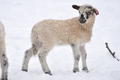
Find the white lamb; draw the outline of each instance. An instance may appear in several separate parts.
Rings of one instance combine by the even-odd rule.
[[[94,24],[95,18],[95,16],[99,14],[97,9],[88,4],[86,4],[81,6],[75,5],[71,6],[78,11],[80,15],[79,17],[75,17],[71,19],[63,20],[53,20],[51,19],[42,21],[35,24],[32,30],[31,37],[32,47],[25,52],[25,55],[23,63],[22,70],[27,72],[28,70],[28,64],[30,59],[32,55],[36,55],[38,52],[38,56],[42,67],[44,72],[47,74],[52,75],[52,74],[48,66],[46,61],[46,57],[49,51],[56,45],[67,45],[65,44],[71,45],[72,49],[73,49],[74,57],[74,65],[73,72],[79,72],[79,67],[78,62],[79,64],[80,55],[82,58],[82,69],[87,72],[89,72],[87,66],[86,62],[87,54],[85,48],[85,43],[89,42],[91,39],[92,33],[92,29]]]
[[[8,60],[6,56],[6,52],[5,39],[5,30],[3,25],[1,21],[0,23],[0,60],[2,71],[1,80],[9,80],[7,79],[8,73]]]

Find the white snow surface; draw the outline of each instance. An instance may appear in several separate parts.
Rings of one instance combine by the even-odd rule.
[[[67,0],[0,0],[0,21],[2,21],[5,27],[6,31],[6,51],[9,61],[8,79],[11,80],[120,80],[120,62],[113,58],[106,48],[105,43],[106,41],[113,52],[116,52],[115,56],[120,59],[120,6],[120,0]],[[90,72],[88,73],[83,72],[81,68],[81,60],[80,63],[80,72],[76,73],[72,73],[73,67],[73,54],[70,46],[66,45],[67,46],[57,46],[53,48],[50,52],[47,57],[47,61],[50,69],[53,75],[51,76],[48,75],[43,72],[37,56],[36,57],[32,57],[29,63],[29,67],[28,72],[25,72],[21,71],[24,54],[25,50],[29,48],[30,48],[31,44],[30,39],[30,35],[33,25],[42,20],[47,19],[68,19],[74,17],[79,16],[78,12],[71,7],[74,4],[81,5],[86,4],[90,4],[97,8],[99,12],[99,14],[100,15],[96,16],[96,19],[93,30],[93,34],[92,38],[90,42],[86,44],[86,48],[88,55],[87,59],[88,67]]]

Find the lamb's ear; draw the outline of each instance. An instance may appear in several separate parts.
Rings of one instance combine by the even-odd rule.
[[[99,16],[99,11],[95,8],[93,10],[97,16],[98,14]]]
[[[80,6],[74,5],[72,5],[73,8],[79,10]]]

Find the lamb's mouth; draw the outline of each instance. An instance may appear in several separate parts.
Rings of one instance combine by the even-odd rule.
[[[80,23],[82,23],[82,24],[86,22],[86,20],[84,19],[79,19]]]

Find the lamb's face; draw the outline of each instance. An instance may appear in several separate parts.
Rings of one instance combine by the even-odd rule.
[[[97,16],[99,14],[98,10],[94,8],[90,5],[88,4],[86,4],[81,6],[75,5],[72,6],[73,8],[78,10],[80,15],[80,19],[79,20],[81,24],[87,23],[88,20],[89,22],[90,17],[94,16],[94,12]]]

